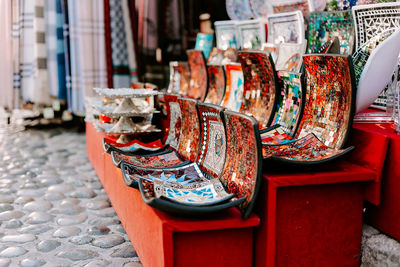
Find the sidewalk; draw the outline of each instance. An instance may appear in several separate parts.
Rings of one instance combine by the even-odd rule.
[[[0,266],[142,266],[114,210],[110,205],[106,194],[86,156],[85,139],[84,134],[62,129],[51,129],[49,130],[28,130],[10,135],[0,134]]]

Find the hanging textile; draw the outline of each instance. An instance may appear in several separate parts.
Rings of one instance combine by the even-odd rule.
[[[144,5],[143,10],[143,22],[142,50],[143,54],[150,56],[155,56],[155,53],[158,46],[158,0],[142,0]]]
[[[67,99],[66,84],[66,64],[65,59],[64,38],[63,29],[65,18],[62,9],[62,0],[56,0],[56,35],[57,39],[56,46],[57,61],[58,93],[58,99]]]
[[[21,95],[21,85],[20,64],[20,45],[21,27],[20,14],[22,13],[21,9],[20,0],[12,0],[12,47],[13,69],[13,108],[19,108],[20,102],[19,102]]]
[[[110,14],[110,5],[109,0],[104,0],[104,19],[105,43],[106,55],[107,75],[108,88],[113,88],[113,72],[112,57],[111,36]]]
[[[93,87],[107,87],[107,80],[105,54],[104,25],[104,7],[102,1],[90,0],[85,1],[73,0],[68,0],[68,8],[70,36],[70,51],[71,73],[71,107],[73,112],[77,114],[84,114],[84,97],[93,96],[95,95]]]
[[[111,36],[112,55],[113,73],[113,80],[114,88],[130,87],[130,75],[128,53],[126,38],[125,33],[125,28],[123,14],[122,4],[120,0],[109,0],[110,8],[110,14]]]
[[[0,106],[10,108],[10,110],[13,106],[13,69],[12,48],[13,42],[11,36],[12,23],[11,8],[11,1],[6,1],[2,0],[4,1],[0,1],[0,57],[2,61],[0,65],[0,77],[1,83],[0,96]]]
[[[136,54],[135,56],[134,40],[132,32],[132,27],[130,13],[129,0],[122,0],[123,14],[125,33],[127,44],[128,57],[130,80],[131,83],[138,82],[137,71]]]
[[[46,36],[45,35],[46,43],[46,54],[48,74],[48,91],[51,96],[58,96],[58,80],[57,57],[57,33],[56,10],[56,1],[47,1],[45,7],[45,20],[46,26],[45,30]]]
[[[61,6],[62,14],[64,21],[63,26],[64,52],[65,74],[65,78],[66,96],[68,105],[68,109],[71,113],[72,112],[72,108],[71,77],[71,73],[70,52],[70,43],[69,26],[68,5],[68,0],[61,0]]]
[[[48,86],[47,82],[48,78],[46,56],[45,33],[44,8],[44,0],[35,0],[33,1],[23,1],[22,14],[22,29],[20,42],[21,42],[20,52],[21,54],[20,62],[21,66],[21,85],[22,97],[24,101],[28,101],[39,104],[50,104],[51,100],[48,93]]]

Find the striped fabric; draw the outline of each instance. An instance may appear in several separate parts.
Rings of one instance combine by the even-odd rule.
[[[93,87],[107,87],[107,82],[105,52],[104,27],[104,7],[102,1],[90,0],[83,1],[75,0],[68,0],[70,37],[70,51],[71,73],[71,98],[72,102],[71,106],[74,113],[80,114],[84,114],[84,97],[90,96],[94,96]]]
[[[51,100],[48,93],[48,85],[47,80],[48,78],[46,56],[45,31],[44,8],[44,0],[33,0],[31,1],[24,1],[22,9],[22,20],[21,45],[20,49],[21,56],[20,60],[21,68],[21,87],[23,100],[33,102],[39,104],[50,104]]]
[[[56,46],[57,60],[58,94],[58,99],[67,99],[66,84],[66,74],[65,53],[64,42],[63,27],[65,19],[62,8],[62,0],[56,0],[56,35],[57,41]]]
[[[46,33],[45,39],[46,38],[46,56],[48,71],[48,90],[50,95],[57,97],[59,89],[58,86],[57,48],[57,38],[56,3],[55,1],[46,1],[45,11]]]
[[[12,18],[12,2],[9,0],[0,1],[0,56],[1,60],[0,69],[0,78],[2,85],[0,88],[0,106],[6,107],[12,110],[13,106],[13,62],[12,53],[13,41],[11,32],[12,28],[13,19]]]
[[[115,88],[122,87],[130,87],[130,76],[129,61],[127,45],[126,39],[124,18],[122,4],[120,0],[109,0],[110,8],[110,14],[111,36],[112,55],[113,73],[113,82]]]
[[[127,45],[128,59],[129,66],[130,82],[133,83],[138,82],[137,71],[136,58],[134,46],[134,37],[133,39],[131,20],[130,13],[129,0],[122,0],[122,4],[123,14],[125,33]]]
[[[66,96],[68,105],[68,109],[71,113],[72,111],[72,106],[71,85],[71,73],[70,52],[70,43],[69,26],[68,5],[68,0],[61,0],[61,7],[63,15],[64,21],[63,26],[64,52],[65,74],[65,78]]]

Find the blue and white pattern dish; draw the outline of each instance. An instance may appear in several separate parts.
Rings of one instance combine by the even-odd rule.
[[[249,1],[250,0],[226,0],[226,9],[229,17],[233,20],[247,20],[252,18],[253,17],[253,13],[250,6]]]

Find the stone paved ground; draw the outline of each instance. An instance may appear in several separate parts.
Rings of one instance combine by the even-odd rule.
[[[29,130],[9,135],[0,132],[0,266],[142,266],[114,210],[111,206],[106,194],[86,156],[85,138],[84,134],[58,129],[50,130]]]

